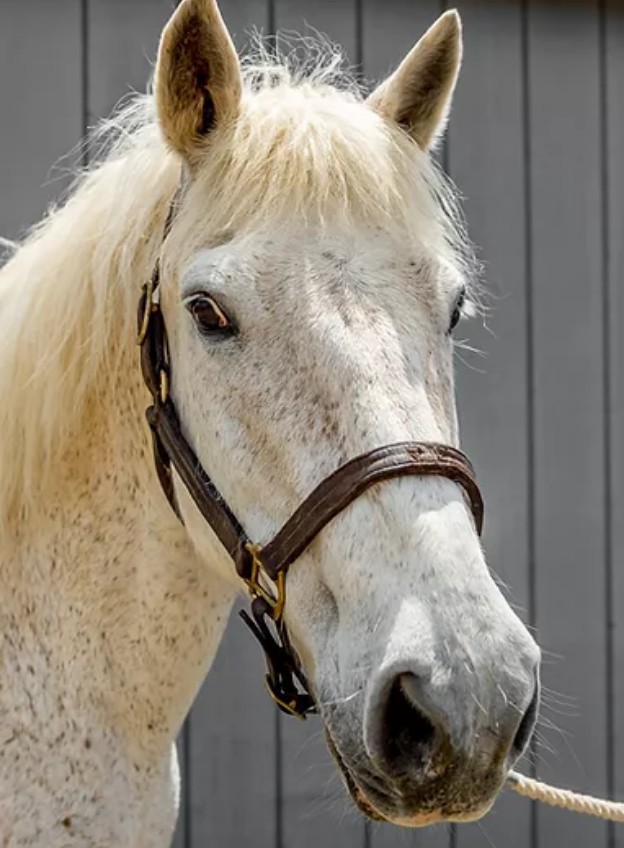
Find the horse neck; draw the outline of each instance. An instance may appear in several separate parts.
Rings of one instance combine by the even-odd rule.
[[[161,756],[179,728],[216,651],[236,589],[194,552],[185,531],[161,493],[152,464],[149,437],[144,417],[147,395],[140,378],[137,347],[131,344],[122,353],[124,361],[113,384],[104,383],[87,402],[72,440],[63,452],[41,509],[19,529],[4,564],[4,604],[0,595],[0,612],[10,610],[19,632],[26,620],[33,633],[33,644],[44,646],[54,668],[71,669],[70,678],[81,703],[97,703],[109,721],[133,748],[133,758]]]

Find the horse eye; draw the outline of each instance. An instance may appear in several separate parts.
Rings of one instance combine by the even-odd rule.
[[[456,300],[453,311],[451,315],[450,323],[448,333],[450,334],[459,322],[462,316],[462,312],[465,301],[465,291],[462,290]]]
[[[186,305],[198,328],[202,334],[212,336],[226,336],[233,335],[236,331],[236,327],[230,319],[213,298],[206,295],[199,295],[189,301]]]

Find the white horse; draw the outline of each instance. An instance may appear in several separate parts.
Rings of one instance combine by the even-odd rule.
[[[276,63],[242,69],[214,0],[183,0],[163,32],[155,78],[155,97],[139,101],[117,121],[117,140],[102,161],[90,168],[64,206],[51,213],[16,252],[0,274],[0,842],[7,846],[166,846],[172,837],[178,800],[178,776],[173,742],[213,659],[241,580],[179,479],[175,484],[183,525],[163,497],[151,461],[134,327],[139,292],[161,254],[161,305],[169,337],[173,395],[188,442],[255,540],[266,540],[320,480],[346,460],[379,445],[411,439],[457,443],[451,331],[469,297],[470,263],[452,192],[428,155],[445,122],[460,63],[461,29],[456,12],[445,13],[368,100],[332,71],[318,67],[304,77]],[[537,700],[538,648],[494,585],[460,489],[450,480],[408,477],[372,487],[323,530],[288,573],[285,619],[318,703],[330,744],[358,805],[389,821],[408,826],[478,817],[488,809],[531,732]],[[161,243],[169,203],[183,185],[171,233]]]

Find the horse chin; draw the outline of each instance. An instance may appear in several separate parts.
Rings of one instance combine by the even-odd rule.
[[[377,790],[367,792],[359,784],[357,779],[349,768],[336,746],[327,728],[325,730],[328,747],[338,767],[351,798],[360,811],[368,818],[374,821],[392,824],[396,826],[410,828],[418,828],[445,822],[467,823],[476,821],[484,816],[493,806],[495,796],[487,802],[472,810],[452,815],[446,815],[440,811],[429,811],[407,816],[380,811],[379,806],[387,807],[393,805],[384,799],[381,792]],[[379,795],[377,802],[372,799],[371,795]]]

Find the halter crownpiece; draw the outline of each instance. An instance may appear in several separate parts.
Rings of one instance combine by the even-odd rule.
[[[251,600],[251,615],[244,611],[240,614],[261,644],[267,661],[266,685],[273,699],[284,712],[303,718],[316,710],[311,688],[290,642],[284,618],[287,570],[329,522],[372,486],[393,478],[408,476],[435,476],[449,479],[462,487],[475,522],[477,532],[481,535],[483,520],[483,500],[470,462],[462,452],[448,445],[422,442],[405,442],[379,447],[348,461],[323,480],[308,496],[270,541],[262,546],[253,542],[202,466],[183,434],[175,406],[169,394],[170,368],[166,329],[157,294],[160,282],[160,261],[157,261],[151,278],[143,287],[138,309],[138,343],[141,349],[141,366],[144,381],[153,399],[145,414],[152,433],[155,468],[164,493],[178,517],[182,520],[174,489],[173,468],[182,480],[198,509],[232,559],[238,575],[247,587]],[[165,239],[171,226],[176,201],[171,205],[165,226]]]

